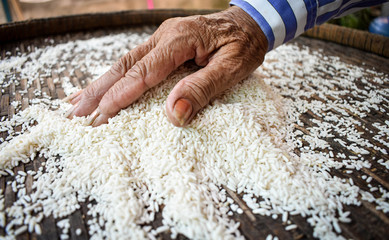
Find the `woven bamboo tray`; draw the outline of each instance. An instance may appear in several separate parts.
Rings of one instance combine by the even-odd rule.
[[[149,25],[158,25],[167,18],[197,14],[205,14],[213,12],[207,10],[195,11],[173,10],[156,10],[152,11],[132,11],[98,14],[91,14],[71,16],[12,23],[0,26],[0,58],[4,59],[8,50],[14,55],[17,47],[23,53],[35,47],[41,47],[47,44],[44,37],[48,36],[56,42],[62,42],[105,35],[114,31],[119,32],[124,28]],[[325,41],[302,37],[294,40],[298,45],[307,46],[313,49],[325,49],[326,54],[340,57],[345,63],[359,64],[363,61],[366,68],[373,68],[389,75],[389,39],[379,36],[346,29],[330,25],[325,25],[309,31],[306,35],[312,37],[329,40]],[[247,208],[239,195],[231,191],[227,192],[240,206],[244,210],[244,214],[237,214],[232,217],[241,223],[240,230],[247,239],[263,239],[269,234],[277,235],[281,239],[313,239],[312,228],[302,216],[291,216],[291,221],[299,227],[291,231],[286,231],[285,226],[280,219],[274,220],[270,217],[255,215]],[[348,224],[340,224],[343,236],[352,239],[388,239],[389,215],[377,210],[375,205],[366,201],[362,201],[362,205],[358,207],[352,206],[345,206],[346,210],[351,212],[352,223]],[[27,108],[30,100],[34,97],[34,89],[40,89],[51,97],[62,99],[65,95],[63,89],[53,83],[53,79],[59,76],[46,77],[45,84],[40,84],[38,79],[33,87],[26,89],[26,79],[21,80],[19,85],[12,84],[3,91],[0,95],[1,102],[0,117],[7,116],[12,117],[16,111],[10,103],[15,100],[21,101],[23,109]],[[366,158],[373,164],[370,169],[362,168],[363,173],[372,177],[374,184],[381,184],[388,192],[389,188],[389,171],[383,166],[372,161],[372,157],[389,160],[388,156],[372,149],[372,155]],[[69,217],[71,225],[70,232],[71,239],[88,239],[86,223],[88,219],[86,203],[81,203],[81,208]],[[58,239],[60,232],[53,217],[43,219],[42,226],[42,235],[24,233],[17,239]],[[5,207],[10,206],[18,198],[6,184],[13,176],[0,177],[0,187],[5,194]],[[343,178],[352,178],[357,186],[363,189],[369,189],[357,173],[347,174],[341,170],[332,170],[330,174]],[[15,172],[20,171],[37,170],[46,159],[37,157],[33,162],[20,165],[14,169]],[[72,79],[74,84],[85,87],[92,77],[76,71],[77,78]],[[309,112],[300,118],[305,124],[302,131],[314,124],[310,121],[318,116]],[[368,118],[375,120],[379,119],[383,122],[389,119],[389,115],[378,112],[371,112]],[[349,152],[345,148],[334,142],[332,146],[336,152]],[[162,216],[159,212],[153,225],[159,226],[162,220]],[[27,191],[31,190],[32,179],[27,178],[26,183]],[[366,123],[366,127],[372,131],[371,136],[379,130]],[[169,233],[163,233],[159,235],[163,239],[170,239]],[[387,82],[377,87],[389,89],[389,83]],[[82,235],[77,236],[74,231],[78,228],[82,229]],[[352,47],[342,46],[328,41],[334,42],[351,46]],[[69,76],[69,71],[64,71],[62,76]],[[5,234],[5,230],[0,228],[0,236]],[[388,150],[388,148],[379,143],[374,143]],[[21,95],[20,91],[28,91]],[[6,133],[0,137],[6,138]],[[314,100],[321,100],[317,96]],[[178,239],[185,239],[182,235]],[[358,119],[362,122],[366,120]]]

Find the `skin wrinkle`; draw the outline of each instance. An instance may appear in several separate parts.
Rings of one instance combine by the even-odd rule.
[[[147,82],[147,75],[148,69],[147,65],[148,65],[146,60],[140,60],[142,61],[138,61],[131,69],[131,71],[128,71],[125,76],[124,79],[126,81],[134,81],[134,80],[140,83],[141,89],[144,89],[144,92],[152,87],[152,84],[149,85]],[[121,87],[125,88],[124,82],[123,81],[123,86]]]
[[[147,71],[145,66],[142,61],[136,64],[132,69],[132,71],[128,71],[124,77],[114,85],[111,91],[106,94],[106,97],[111,99],[103,99],[109,102],[111,102],[115,105],[112,109],[112,106],[108,106],[104,105],[100,107],[102,112],[106,112],[109,115],[114,115],[114,113],[118,111],[115,109],[121,109],[127,106],[121,99],[130,99],[135,97],[133,96],[139,96],[145,91],[150,88],[145,80],[145,76],[144,75]],[[126,89],[131,89],[130,86],[136,86],[137,90],[135,93]]]
[[[194,105],[200,106],[202,107],[206,105],[206,101],[202,101],[202,96],[197,93],[199,92],[195,90],[200,87],[195,84],[186,82],[185,83],[189,89],[190,88],[192,90],[194,97],[195,102],[196,100],[196,104]]]
[[[196,41],[197,45],[196,43],[193,47],[195,48],[195,63],[200,66],[204,67],[209,61],[210,56],[209,56],[208,52],[213,55],[214,52],[216,48],[216,43],[210,43],[208,47],[209,48],[207,48],[203,38],[201,36],[197,36]],[[203,31],[205,31],[205,34],[209,34],[207,29]]]
[[[197,95],[200,100],[199,99],[200,104],[199,105],[200,107],[204,107],[207,103],[209,99],[205,98],[208,96],[212,96],[213,90],[212,92],[212,88],[211,88],[205,84],[204,83],[205,80],[203,78],[197,77],[197,80],[199,81],[189,81],[188,83],[189,87],[191,85],[195,87],[193,87],[194,93],[197,93]]]
[[[146,91],[159,83],[179,66],[188,60],[193,59],[197,65],[202,66],[198,71],[186,77],[174,87],[167,99],[166,112],[169,119],[175,126],[184,126],[215,96],[224,90],[232,86],[245,78],[262,63],[267,49],[267,39],[257,24],[248,14],[238,7],[233,6],[222,12],[201,16],[193,16],[181,18],[174,18],[164,21],[147,42],[134,49],[124,56],[104,75],[87,87],[86,91],[81,93],[80,103],[74,112],[78,116],[84,116],[90,114],[98,105],[103,117],[99,117],[99,124],[107,122],[108,118],[117,114],[122,108],[126,108]],[[176,102],[183,97],[193,106],[189,119],[179,120],[172,114]],[[183,113],[179,116],[188,116]]]
[[[113,96],[117,95],[128,94],[125,92],[123,92],[116,90],[119,89],[121,88],[119,87],[114,86],[122,83],[117,83],[109,90],[112,93],[110,94],[105,94],[103,97],[102,102],[100,102],[99,107],[102,112],[107,115],[113,115],[115,111],[110,111],[110,109],[115,109],[120,108],[120,102],[115,99],[119,99],[118,98]],[[111,104],[111,106],[106,106],[105,104],[101,104],[105,102],[110,102]]]
[[[123,75],[125,74],[122,62],[122,57],[118,62],[114,63],[110,69],[109,68],[109,72],[113,75]]]
[[[129,52],[119,59],[112,67],[115,67],[115,71],[121,75],[121,77],[125,76],[125,75],[129,69],[130,70],[137,61],[141,60],[142,59],[138,57],[146,55],[144,54],[150,52],[150,46],[152,45],[152,41],[150,40],[145,43],[137,47],[132,51],[134,52]]]
[[[98,104],[104,95],[106,93],[101,91],[103,90],[99,88],[96,87],[98,86],[91,86],[91,88],[88,88],[83,91],[83,95],[80,100],[81,100],[81,104],[88,104],[91,106]],[[74,104],[76,104],[75,102]]]
[[[125,75],[129,69],[131,69],[137,61],[134,56],[134,55],[127,53],[121,62],[122,64],[122,76],[126,76]]]
[[[146,69],[146,82],[148,86],[153,87],[159,83],[158,77],[165,79],[170,73],[185,61],[184,57],[178,60],[176,56],[180,53],[181,49],[177,50],[176,48],[173,50],[168,46],[164,47],[159,47],[151,51],[148,57],[145,61]],[[165,67],[154,70],[152,68],[154,62],[158,62],[158,66],[160,64]],[[163,59],[163,61],[160,60]]]
[[[158,48],[162,54],[162,55],[169,56],[164,59],[170,59],[166,62],[169,64],[169,62],[173,62],[173,66],[169,68],[172,69],[177,69],[182,63],[186,61],[186,59],[191,59],[194,54],[189,51],[186,55],[182,55],[182,53],[181,53],[183,49],[180,47],[174,47],[172,48],[171,46],[176,44],[178,43],[173,42],[165,47]],[[165,78],[168,74],[167,75],[163,77]],[[157,57],[159,56],[154,56]]]

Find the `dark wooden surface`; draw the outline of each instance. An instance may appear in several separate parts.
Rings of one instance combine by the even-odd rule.
[[[236,214],[232,217],[241,223],[240,230],[247,239],[264,239],[269,234],[275,235],[282,239],[313,239],[312,229],[302,216],[290,216],[291,221],[299,227],[291,231],[285,231],[285,225],[279,216],[276,220],[271,218],[253,214],[244,204],[240,196],[228,191],[229,195],[238,202],[245,213],[240,215]],[[389,215],[377,210],[374,204],[362,200],[362,205],[358,207],[354,206],[345,206],[346,211],[351,211],[352,222],[348,224],[340,224],[343,237],[357,239],[388,239],[389,225]],[[389,74],[389,59],[343,46],[318,40],[301,37],[295,40],[298,44],[308,46],[314,49],[325,49],[326,54],[340,57],[344,62],[358,65],[364,60],[366,69],[372,69]],[[40,89],[54,98],[62,99],[65,95],[59,84],[55,85],[52,79],[58,76],[47,77],[44,85],[36,80],[31,88],[25,89],[25,79],[21,79],[21,84],[17,86],[13,83],[0,94],[1,107],[0,112],[0,117],[5,116],[12,117],[15,113],[15,109],[9,104],[14,100],[21,100],[23,109],[29,106],[29,101],[34,97],[33,90]],[[371,169],[361,169],[365,174],[373,178],[371,184],[375,186],[379,184],[389,191],[389,172],[385,167],[371,160],[372,158],[388,160],[388,156],[373,150],[368,159],[372,164]],[[87,239],[88,237],[86,221],[90,218],[86,215],[88,202],[80,204],[82,208],[68,217],[71,223],[70,234],[70,239]],[[42,235],[24,233],[17,239],[57,239],[61,231],[55,224],[60,220],[50,217],[44,219],[41,224]],[[17,46],[21,52],[27,52],[28,46],[32,48],[46,45],[45,39],[42,38],[4,44],[1,49],[1,59],[5,59],[6,51],[10,51],[13,55],[17,54]],[[10,207],[17,197],[7,182],[13,180],[12,176],[0,177],[0,187],[5,194],[5,207]],[[106,30],[97,32],[83,33],[52,37],[55,43],[65,42],[72,39],[85,39],[106,34]],[[361,180],[360,175],[355,172],[347,175],[344,170],[337,170],[333,169],[331,174],[342,178],[352,178],[357,186],[364,190],[368,190],[366,182]],[[369,123],[369,119],[376,121],[380,119],[384,122],[389,119],[388,115],[372,111],[366,119],[358,119],[374,132],[379,131]],[[37,170],[46,159],[37,157],[34,161],[14,168],[15,173],[20,170]],[[81,72],[76,72],[75,84],[81,84],[83,79],[86,85],[92,77]],[[308,127],[312,124],[310,119],[318,117],[308,113],[300,118]],[[339,152],[349,151],[335,142],[330,142],[335,154]],[[160,226],[162,218],[161,212],[157,216],[153,226]],[[27,192],[31,190],[31,179],[26,180]],[[76,228],[81,228],[83,233],[78,237],[75,233]],[[168,239],[170,235],[166,232],[159,236],[164,239]],[[389,81],[384,84],[376,87],[383,88],[389,88]],[[60,76],[69,76],[69,71],[63,71]],[[0,236],[5,234],[5,230],[0,228]],[[19,94],[21,90],[27,90],[27,93]],[[3,133],[0,137],[5,138],[7,134]],[[177,239],[186,239],[182,235]],[[373,142],[383,147],[379,142]]]

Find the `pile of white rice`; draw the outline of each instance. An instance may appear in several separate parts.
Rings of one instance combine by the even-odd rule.
[[[239,224],[230,217],[235,212],[242,215],[243,209],[227,195],[226,188],[242,194],[245,203],[253,213],[274,218],[280,217],[288,231],[298,227],[288,219],[290,215],[302,215],[313,228],[314,237],[325,239],[342,239],[339,223],[348,223],[350,212],[344,211],[343,205],[361,205],[361,200],[374,202],[378,210],[389,212],[389,192],[379,184],[370,185],[374,194],[360,190],[350,177],[343,179],[329,175],[331,169],[354,171],[370,167],[372,163],[365,159],[371,148],[387,156],[389,129],[389,120],[381,120],[371,124],[378,130],[374,139],[368,139],[356,128],[364,125],[356,119],[365,117],[372,108],[384,113],[388,106],[388,89],[375,87],[374,83],[388,83],[387,75],[344,63],[339,59],[289,44],[272,51],[255,74],[214,100],[185,128],[174,127],[166,118],[165,101],[174,84],[195,69],[188,67],[182,67],[105,125],[95,128],[85,126],[86,118],[65,119],[62,114],[71,106],[35,90],[37,99],[30,101],[30,107],[8,119],[1,119],[0,131],[8,134],[0,146],[0,175],[16,175],[5,185],[17,193],[17,199],[10,208],[4,208],[4,192],[0,194],[0,226],[5,228],[7,240],[27,231],[42,234],[42,219],[49,216],[62,220],[80,208],[80,203],[90,200],[88,215],[91,220],[86,221],[91,239],[156,239],[161,232],[169,232],[173,239],[180,233],[191,239],[235,239],[244,238],[239,231]],[[74,41],[37,48],[26,54],[9,55],[0,62],[0,83],[2,90],[27,78],[27,87],[54,75],[61,76],[53,81],[57,87],[62,86],[67,95],[77,90],[69,77],[64,77],[61,73],[70,67],[75,70],[69,73],[74,78],[76,69],[95,78],[106,70],[119,57],[149,37],[152,29],[140,29],[92,39]],[[34,160],[37,154],[46,158],[45,164],[36,171],[12,171],[14,166]],[[70,222],[66,219],[56,223],[61,230],[60,239],[70,238]],[[311,119],[315,127],[306,127],[299,117],[308,111],[319,117]],[[348,156],[332,149],[331,142],[337,142],[356,155]],[[158,211],[162,211],[162,225],[156,228],[151,227]],[[284,96],[293,96],[294,100],[282,99],[271,91],[263,80]],[[32,192],[26,191],[25,180],[31,175],[33,179]],[[345,94],[355,94],[364,101],[344,99]],[[358,79],[371,89],[360,89],[353,84]],[[388,168],[389,163],[383,159],[374,159]],[[22,103],[15,102],[11,105],[18,110]],[[324,100],[306,100],[314,95]],[[328,79],[326,74],[332,74],[334,78]],[[21,126],[21,131],[16,131],[15,126]]]

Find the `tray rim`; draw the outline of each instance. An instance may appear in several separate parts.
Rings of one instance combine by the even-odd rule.
[[[114,12],[92,13],[69,15],[55,17],[34,19],[23,21],[8,23],[0,25],[0,45],[41,37],[53,35],[58,35],[76,32],[90,31],[102,29],[112,29],[124,27],[132,27],[146,25],[159,25],[168,18],[177,17],[183,17],[193,15],[203,15],[212,13],[223,10],[211,9],[201,9],[197,10],[179,9],[156,9],[146,10],[130,10]],[[376,54],[385,57],[389,58],[389,37],[379,35],[368,32],[344,27],[332,24],[325,23],[307,31],[303,36],[319,39],[355,48]]]

